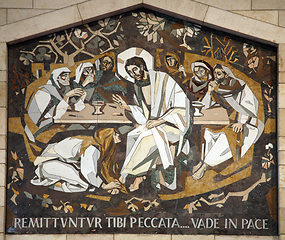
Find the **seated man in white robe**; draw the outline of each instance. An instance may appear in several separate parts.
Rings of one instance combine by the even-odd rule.
[[[189,131],[190,122],[189,101],[180,86],[166,73],[151,70],[153,66],[153,58],[149,53],[142,49],[138,48],[131,48],[118,55],[118,68],[119,74],[127,80],[134,83],[134,105],[128,105],[119,95],[114,95],[114,101],[123,109],[130,111],[136,122],[136,128],[128,133],[127,140],[126,158],[121,171],[121,176],[120,180],[124,183],[127,175],[136,176],[134,183],[130,187],[130,191],[138,190],[140,185],[148,171],[156,167],[156,165],[161,164],[165,170],[174,166],[174,162],[178,156],[182,153],[186,155],[189,153],[189,143],[184,137]],[[172,190],[176,189],[176,177],[174,177],[172,182],[166,182],[159,175],[160,183]]]
[[[202,101],[205,103],[205,108],[209,108],[216,105],[219,105],[226,108],[230,121],[229,125],[219,129],[212,127],[205,127],[203,147],[201,157],[202,161],[193,167],[193,179],[198,180],[203,177],[207,167],[208,166],[214,167],[232,158],[236,162],[240,160],[247,152],[254,143],[258,140],[264,129],[264,124],[257,118],[258,110],[258,101],[254,94],[244,81],[235,77],[231,70],[227,67],[218,64],[214,66],[215,80],[210,82],[208,86],[208,90]]]
[[[78,88],[74,89],[70,89],[70,82],[69,75],[71,71],[67,67],[63,67],[53,70],[49,79],[45,85],[41,86],[34,92],[32,96],[28,102],[27,107],[28,114],[25,118],[25,131],[28,137],[31,142],[35,142],[39,134],[45,131],[50,127],[53,126],[53,120],[58,119],[62,117],[69,107],[69,102],[70,98],[75,97],[79,97],[75,104],[75,110],[80,111],[85,107],[83,102],[85,98],[86,94],[82,89]],[[45,141],[48,142],[49,138]]]

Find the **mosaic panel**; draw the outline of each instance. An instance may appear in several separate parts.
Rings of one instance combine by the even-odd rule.
[[[90,23],[19,44],[9,46],[8,104],[9,108],[8,123],[7,217],[6,232],[19,234],[30,233],[141,233],[186,234],[232,234],[277,235],[277,183],[276,90],[277,86],[276,65],[277,52],[275,48],[144,9],[135,11]]]

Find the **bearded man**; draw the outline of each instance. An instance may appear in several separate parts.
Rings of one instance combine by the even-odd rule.
[[[162,165],[165,171],[174,166],[176,159],[182,155],[187,156],[189,153],[189,144],[186,136],[190,131],[190,107],[189,101],[181,88],[168,74],[161,72],[152,70],[153,66],[153,57],[146,51],[140,48],[131,48],[118,55],[118,72],[126,80],[134,83],[134,105],[127,104],[119,95],[114,95],[114,100],[121,108],[130,112],[135,120],[135,129],[128,133],[127,140],[126,158],[123,166],[121,170],[121,180],[123,183],[128,175],[137,176],[134,182],[130,187],[130,191],[138,190],[140,184],[149,170],[156,169],[158,165]],[[171,181],[163,179],[161,172],[156,172],[159,183],[172,190],[176,189],[176,177],[174,176]]]

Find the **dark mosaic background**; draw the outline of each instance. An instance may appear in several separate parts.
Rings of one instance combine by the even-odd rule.
[[[182,234],[234,234],[277,235],[277,203],[276,104],[277,89],[276,60],[277,52],[275,48],[210,29],[144,9],[135,12],[128,13],[52,34],[16,45],[9,46],[9,110],[7,200],[7,233],[149,233]],[[48,187],[31,185],[30,181],[35,175],[35,167],[30,156],[39,156],[46,145],[39,144],[35,146],[25,137],[23,119],[27,112],[26,105],[31,94],[49,78],[52,69],[68,66],[74,77],[75,66],[81,61],[96,59],[105,55],[114,56],[114,72],[104,73],[100,83],[96,87],[108,93],[122,93],[132,103],[133,85],[121,79],[122,84],[107,88],[106,84],[116,73],[116,55],[131,47],[140,47],[149,52],[155,59],[155,70],[166,72],[176,80],[191,100],[193,96],[189,92],[187,86],[193,74],[190,67],[191,63],[198,60],[207,61],[212,67],[217,63],[233,68],[239,78],[244,77],[249,86],[257,86],[253,90],[263,108],[258,110],[266,129],[254,145],[249,165],[239,170],[248,169],[247,174],[229,177],[229,182],[221,187],[217,184],[210,187],[210,191],[202,189],[208,189],[209,180],[206,176],[200,180],[187,182],[191,177],[191,169],[197,162],[198,154],[196,138],[201,133],[201,126],[194,125],[189,138],[193,155],[193,160],[188,167],[182,166],[177,188],[173,191],[163,188],[159,191],[153,188],[150,173],[137,192],[121,192],[117,195],[112,195],[100,188],[93,192],[67,193],[55,191]],[[94,130],[107,127],[118,128],[123,126],[118,124],[87,124],[80,130],[63,131],[51,136],[46,144],[58,142],[66,137],[79,135],[92,136]],[[171,72],[163,64],[159,65],[158,60],[164,53],[173,51],[180,57],[179,64],[184,66],[187,77],[183,79],[178,71]],[[117,147],[118,166],[122,167],[125,157],[126,133],[121,135],[122,141]],[[236,223],[236,227],[224,225],[230,218]],[[99,217],[102,223],[95,226],[95,217]],[[33,227],[30,218],[40,224]],[[133,179],[126,181],[126,188],[130,185]],[[218,174],[219,169],[209,169]],[[214,218],[217,222],[214,228]],[[135,222],[131,227],[131,221]]]

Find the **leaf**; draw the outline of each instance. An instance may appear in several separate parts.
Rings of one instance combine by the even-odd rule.
[[[153,21],[158,22],[157,18],[156,17],[153,13],[149,13],[148,16],[149,19]]]
[[[109,22],[110,18],[105,18],[104,21],[105,27]]]
[[[153,35],[153,43],[156,43],[158,39],[158,35],[156,31]]]
[[[99,20],[98,23],[101,27],[105,27],[104,22],[101,20]]]
[[[57,211],[61,210],[63,206],[62,205],[59,207],[57,207],[53,205],[54,206],[52,206],[55,211]]]
[[[138,14],[133,12],[132,15],[133,17],[137,17],[138,15]]]
[[[146,18],[146,13],[142,12],[140,12],[141,17]]]
[[[119,42],[117,40],[113,40],[114,44],[114,45],[119,46]]]
[[[153,34],[148,34],[147,37],[147,41],[151,41],[153,36]]]
[[[30,54],[26,54],[22,53],[19,58],[20,61],[22,61],[24,65],[29,65],[31,61],[32,63],[33,61],[32,62],[33,56]]]
[[[70,212],[71,214],[74,210],[73,207],[71,205],[67,205],[66,207]]]
[[[28,193],[29,192],[24,191],[24,195],[25,194],[27,198],[32,199],[33,199],[32,194]]]
[[[99,43],[99,47],[103,46],[105,43],[106,42],[102,41]]]
[[[81,203],[80,205],[80,209],[81,208],[87,209],[87,204],[85,204]]]
[[[74,34],[77,38],[81,38],[81,30],[77,28],[76,30],[75,28]]]
[[[15,153],[11,151],[11,154],[14,160],[17,160],[18,158],[16,151]]]

